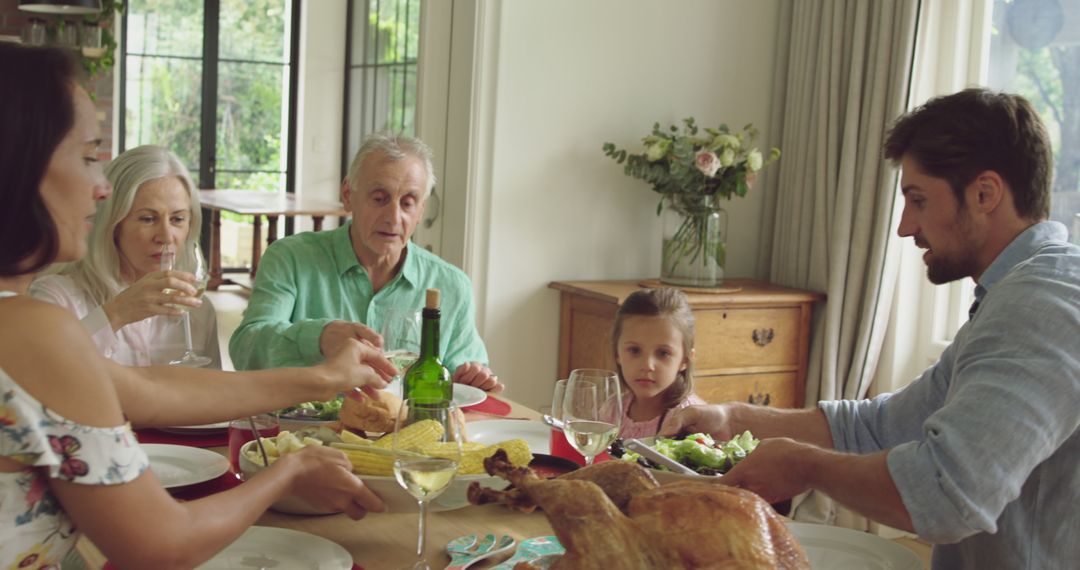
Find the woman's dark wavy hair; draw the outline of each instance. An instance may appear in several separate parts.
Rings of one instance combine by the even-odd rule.
[[[0,41],[0,171],[0,184],[3,206],[0,210],[0,275],[6,277],[32,273],[51,263],[57,254],[59,240],[53,220],[40,193],[40,187],[52,155],[74,124],[74,107],[72,87],[78,78],[72,58],[60,49],[25,47]]]

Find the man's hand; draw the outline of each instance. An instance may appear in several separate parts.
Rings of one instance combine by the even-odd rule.
[[[471,362],[460,365],[453,374],[453,382],[460,383],[472,386],[488,392],[497,393],[502,392],[505,387],[492,372],[488,367],[481,363],[477,362]]]
[[[328,323],[321,332],[319,343],[321,353],[328,358],[340,352],[345,344],[352,340],[364,341],[377,348],[381,348],[383,344],[383,339],[378,333],[363,324],[339,320]]]
[[[731,425],[731,416],[728,407],[722,403],[718,405],[693,405],[675,411],[665,421],[658,435],[670,437],[683,433],[707,433],[719,440],[725,441],[732,438],[734,429]]]
[[[754,492],[770,503],[775,503],[785,500],[810,489],[810,481],[807,469],[811,457],[821,449],[808,444],[800,443],[788,438],[776,438],[761,441],[754,451],[749,454],[730,471],[718,479],[720,483],[745,489]]]
[[[172,270],[149,273],[138,280],[111,300],[103,304],[102,308],[115,331],[126,325],[157,315],[182,316],[182,311],[172,305],[183,305],[194,308],[201,306],[203,300],[195,298],[194,275],[181,271]],[[181,294],[165,293],[164,289],[173,289]]]

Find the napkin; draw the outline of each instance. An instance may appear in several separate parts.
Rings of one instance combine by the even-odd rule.
[[[139,442],[145,444],[170,444],[204,448],[224,446],[228,445],[228,431],[213,432],[205,434],[179,434],[166,432],[151,428],[135,429],[135,434]]]
[[[474,405],[462,408],[464,412],[479,412],[492,415],[505,416],[509,414],[511,410],[511,406],[507,403],[489,394],[484,401]]]

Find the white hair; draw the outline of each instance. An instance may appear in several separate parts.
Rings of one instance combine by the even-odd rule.
[[[376,152],[384,152],[389,159],[396,161],[404,159],[408,154],[420,159],[423,163],[427,174],[427,186],[424,198],[429,197],[436,183],[433,162],[433,151],[420,139],[388,131],[380,131],[366,136],[350,164],[346,179],[350,188],[355,191],[358,186],[361,165],[365,158]]]
[[[106,166],[105,173],[113,188],[111,196],[97,204],[97,214],[88,239],[88,254],[80,260],[66,265],[58,271],[69,276],[84,292],[89,300],[100,305],[110,300],[130,285],[121,277],[121,262],[115,235],[117,226],[130,213],[136,194],[144,183],[167,177],[177,177],[187,191],[190,201],[190,224],[184,247],[189,247],[198,240],[201,232],[201,208],[197,189],[187,169],[175,154],[161,146],[145,145],[125,151]]]

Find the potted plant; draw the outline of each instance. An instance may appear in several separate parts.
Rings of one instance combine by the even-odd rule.
[[[624,174],[648,182],[661,197],[656,213],[663,216],[662,264],[660,278],[663,283],[693,287],[718,287],[723,283],[726,254],[727,215],[721,201],[747,195],[759,171],[779,158],[780,150],[774,147],[766,158],[753,144],[759,132],[751,123],[734,133],[723,123],[717,128],[699,129],[692,117],[683,120],[682,130],[676,124],[663,131],[656,122],[650,135],[643,138],[644,151],[633,155],[609,142],[603,145],[604,153],[624,166]]]

